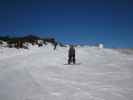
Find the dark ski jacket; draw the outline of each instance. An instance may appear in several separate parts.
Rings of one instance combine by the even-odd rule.
[[[71,56],[75,56],[75,48],[74,47],[70,47],[68,56],[70,57]]]

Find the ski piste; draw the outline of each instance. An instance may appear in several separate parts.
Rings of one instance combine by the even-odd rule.
[[[84,46],[80,46],[76,48],[76,63],[82,62],[80,65],[64,65],[64,63],[67,63],[68,57],[68,49],[70,48],[64,47],[59,47],[53,52],[53,45],[47,44],[49,45],[44,46],[40,48],[36,47],[31,47],[27,50],[23,49],[7,48],[2,48],[2,52],[0,52],[0,100],[132,100],[133,96],[133,55],[129,55],[121,53],[111,49],[99,49],[95,47]]]

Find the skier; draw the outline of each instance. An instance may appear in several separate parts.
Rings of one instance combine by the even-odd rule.
[[[54,48],[52,49],[56,50],[57,44],[57,42],[54,42]]]
[[[68,60],[68,64],[71,64],[72,61],[74,65],[75,63],[75,59],[76,61],[75,56],[75,49],[73,45],[71,45],[69,49],[68,56],[69,57]]]

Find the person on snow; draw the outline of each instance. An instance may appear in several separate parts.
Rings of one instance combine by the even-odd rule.
[[[71,45],[69,49],[68,56],[69,57],[68,60],[68,64],[71,64],[71,61],[74,65],[76,60],[75,57],[75,49],[73,45]]]
[[[54,42],[54,48],[52,49],[56,50],[57,44],[58,46],[57,42]]]

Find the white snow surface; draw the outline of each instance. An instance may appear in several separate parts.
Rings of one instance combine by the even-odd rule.
[[[0,48],[0,100],[133,100],[133,55],[126,55],[110,49],[100,49],[96,47],[83,46],[83,47],[78,46],[76,49],[76,61],[81,64],[73,65],[63,65],[67,62],[68,56],[67,58],[68,48],[62,47],[57,47],[57,50],[53,51],[53,46],[49,44],[40,48],[32,47],[28,50],[11,48]]]

